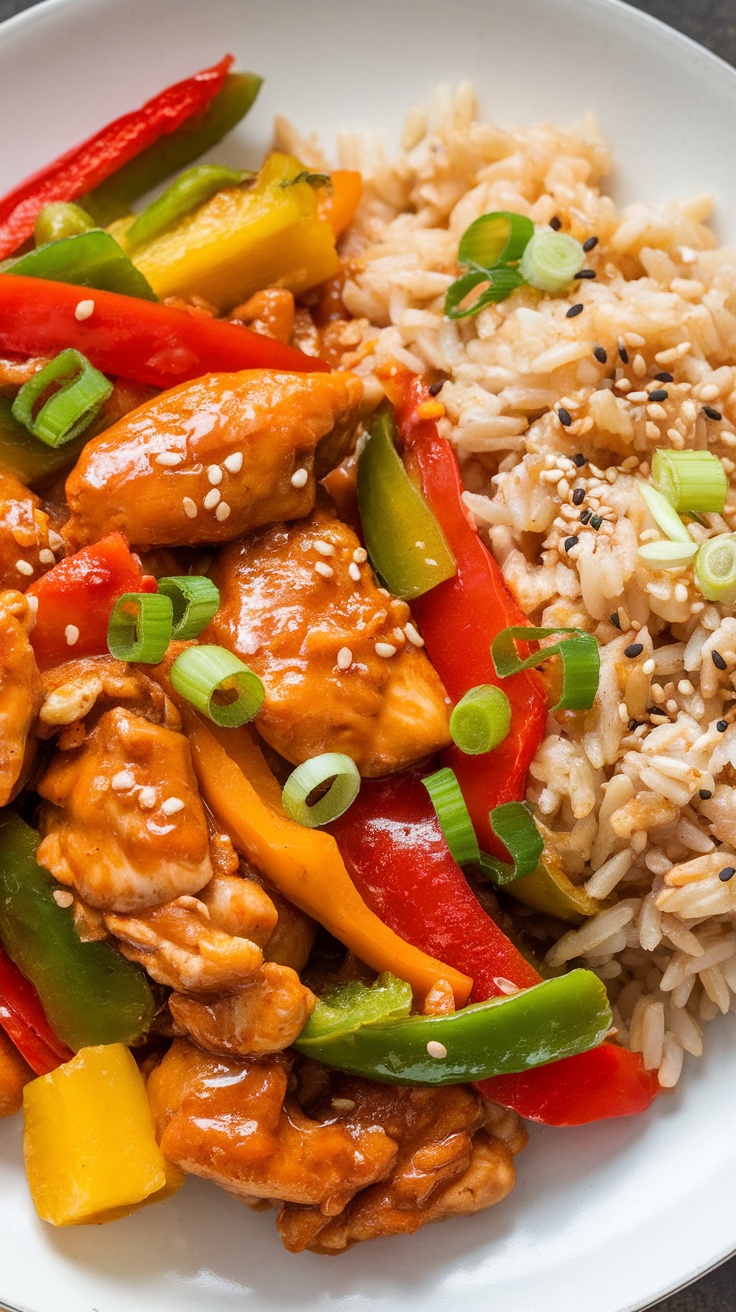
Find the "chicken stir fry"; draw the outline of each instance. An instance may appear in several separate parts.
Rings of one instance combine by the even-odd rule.
[[[5,806],[14,795],[25,768],[30,762],[35,746],[32,730],[42,697],[41,681],[28,635],[33,625],[33,614],[26,600],[19,592],[9,591],[0,594],[0,805]]]

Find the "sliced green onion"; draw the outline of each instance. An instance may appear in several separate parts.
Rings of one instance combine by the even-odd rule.
[[[728,490],[727,476],[721,460],[711,452],[703,450],[667,450],[659,449],[654,452],[652,462],[652,478],[655,486],[678,512],[689,511],[723,513]]]
[[[460,319],[474,315],[488,304],[501,302],[509,297],[512,292],[522,285],[523,280],[516,270],[499,267],[490,270],[476,270],[463,275],[450,285],[446,294],[444,313],[450,319]],[[467,298],[477,285],[488,283],[487,288],[471,303],[465,304]]]
[[[692,561],[698,550],[698,545],[691,541],[689,544],[667,540],[647,543],[638,548],[638,556],[644,563],[651,567],[663,570],[679,568],[688,564]]]
[[[283,805],[292,819],[309,828],[329,824],[343,814],[354,802],[359,792],[361,780],[358,768],[350,757],[342,753],[324,753],[310,759],[295,768],[285,783],[282,794]],[[315,790],[323,787],[326,783],[330,783],[329,790],[310,806],[308,799]]]
[[[200,712],[221,727],[237,727],[251,720],[260,710],[265,694],[261,679],[230,651],[214,645],[204,645],[188,648],[179,654],[171,668],[171,681],[176,691]]]
[[[253,177],[253,173],[236,171],[226,167],[212,164],[196,165],[184,172],[158,197],[145,208],[126,231],[124,245],[132,253],[177,224],[180,219],[206,203],[219,191],[225,188],[236,186]]]
[[[332,187],[332,180],[329,174],[321,173],[308,170],[302,170],[292,178],[287,178],[278,185],[283,189],[305,182],[316,189],[324,187]]]
[[[95,227],[94,219],[80,206],[71,202],[53,202],[44,206],[36,216],[34,231],[35,246],[39,246],[90,230]]]
[[[535,232],[526,246],[521,259],[520,272],[525,281],[531,286],[549,293],[559,292],[567,288],[585,264],[585,255],[582,245],[569,235],[549,228],[544,228]]]
[[[552,656],[558,655],[562,663],[562,692],[559,700],[552,709],[588,710],[593,706],[599,684],[600,662],[598,644],[594,636],[576,628],[540,628],[521,626],[510,626],[500,632],[491,644],[491,654],[498,677],[504,678],[523,670],[535,667]],[[543,648],[526,659],[520,659],[516,647],[516,641],[536,641],[561,633],[573,636]]]
[[[670,540],[690,545],[693,539],[669,500],[659,491],[647,483],[640,483],[638,489],[658,527]]]
[[[51,447],[57,447],[73,440],[90,424],[113,389],[112,383],[89,363],[85,356],[71,348],[62,352],[31,378],[20,390],[12,406],[12,415],[36,437]],[[58,383],[57,389],[34,416],[34,408],[48,388]]]
[[[479,217],[463,232],[458,249],[458,264],[471,268],[488,271],[500,264],[504,265],[520,260],[527,245],[534,234],[534,224],[528,217],[512,212],[493,212]],[[583,266],[579,264],[575,270]]]
[[[704,597],[709,600],[730,604],[736,601],[736,534],[730,533],[716,536],[702,544],[697,553],[694,566],[695,578]]]
[[[451,853],[458,865],[478,863],[480,859],[478,843],[468,810],[454,771],[448,768],[443,768],[422,780],[431,798],[441,827]]]
[[[168,597],[155,593],[127,593],[122,595],[116,603],[109,620],[107,640],[110,653],[119,660],[157,664],[163,659],[172,637],[172,603]]]
[[[505,693],[494,685],[487,684],[471,688],[453,709],[450,719],[450,732],[455,745],[466,754],[482,754],[490,751],[501,743],[508,735],[511,725],[511,705]]]
[[[544,849],[544,841],[526,803],[510,802],[496,807],[489,814],[492,831],[507,849],[512,859],[512,866],[483,853],[480,861],[481,869],[492,882],[501,887],[529,875],[537,868]]]
[[[204,576],[172,576],[158,579],[158,591],[171,599],[173,610],[173,638],[182,640],[194,638],[201,632],[215,615],[220,605],[220,593],[212,581]]]

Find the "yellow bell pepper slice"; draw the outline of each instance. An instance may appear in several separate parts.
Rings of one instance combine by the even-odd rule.
[[[294,181],[304,170],[298,160],[276,152],[267,158],[252,188],[223,188],[209,201],[135,252],[134,261],[159,297],[200,295],[223,313],[249,298],[254,292],[276,284],[298,294],[335,275],[339,267],[332,224],[319,213],[318,191],[306,180]]]
[[[82,1048],[72,1060],[26,1085],[23,1093],[25,1165],[32,1199],[40,1218],[56,1226],[103,1222],[122,1216],[143,1203],[170,1196],[183,1182],[183,1173],[166,1162],[158,1146],[142,1076],[127,1047],[123,1043]]]

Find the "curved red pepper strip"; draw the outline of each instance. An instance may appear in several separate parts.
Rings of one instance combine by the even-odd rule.
[[[35,989],[21,973],[2,948],[0,948],[0,1024],[36,1075],[44,1075],[72,1058],[74,1054],[56,1035],[49,1025]]]
[[[118,169],[164,135],[173,132],[186,121],[206,108],[222,87],[234,57],[228,54],[219,63],[167,88],[138,109],[115,120],[100,131],[26,179],[0,200],[0,260],[11,254],[33,233],[36,215],[49,202],[74,200],[97,186]]]
[[[455,771],[482,849],[507,860],[508,856],[491,829],[488,813],[499,804],[524,798],[528,769],[542,738],[547,715],[547,700],[540,677],[532,669],[502,680],[496,675],[490,651],[492,641],[506,626],[529,624],[512,595],[500,569],[470,521],[462,499],[462,483],[455,454],[449,442],[439,436],[434,419],[423,417],[421,407],[436,408],[420,379],[408,375],[402,382],[403,399],[397,411],[399,433],[405,444],[409,460],[419,471],[423,492],[442,527],[457,561],[457,574],[411,603],[431,661],[455,702],[474,686],[491,683],[502,688],[512,704],[512,722],[509,736],[489,754],[468,757],[452,745],[442,754],[442,763]]]
[[[52,356],[71,345],[83,353],[101,372],[165,390],[209,372],[233,372],[249,369],[276,369],[295,372],[329,371],[329,364],[247,328],[142,299],[19,275],[0,274],[0,349],[23,355]],[[95,308],[89,318],[78,322],[74,313],[81,299],[91,299]]]

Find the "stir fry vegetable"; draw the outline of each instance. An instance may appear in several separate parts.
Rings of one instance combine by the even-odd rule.
[[[154,301],[156,297],[147,281],[111,235],[103,230],[93,229],[49,241],[17,259],[5,270],[17,276],[30,277],[91,288]]]
[[[37,993],[32,984],[25,977],[4,950],[0,946],[0,1025],[33,1071],[38,1075],[46,1074],[73,1055],[70,1049],[56,1035],[49,1024]]]
[[[77,351],[70,349],[61,353],[20,389],[12,408],[13,417],[38,439],[54,449],[71,442],[88,428],[113,390],[112,384]],[[58,385],[39,408],[38,404],[54,383]]]

